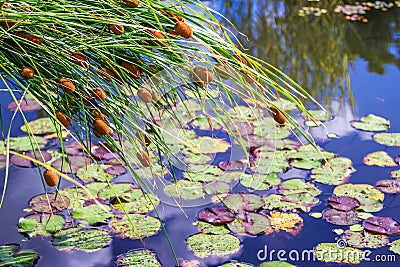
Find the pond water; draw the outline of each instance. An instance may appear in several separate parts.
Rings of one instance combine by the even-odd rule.
[[[362,132],[351,127],[350,122],[370,113],[384,117],[391,121],[389,132],[400,132],[400,104],[400,8],[393,7],[385,11],[373,9],[365,15],[369,22],[346,20],[345,14],[332,12],[339,1],[320,1],[316,2],[298,1],[276,1],[258,0],[218,1],[203,2],[232,21],[245,36],[238,37],[250,53],[281,69],[306,89],[325,107],[335,115],[334,119],[326,122],[326,127],[318,127],[310,129],[318,144],[326,150],[351,159],[356,170],[350,177],[351,184],[365,183],[374,185],[378,180],[390,179],[390,172],[400,167],[377,167],[365,165],[362,160],[368,153],[384,150],[394,159],[400,154],[398,147],[389,147],[378,144],[372,138],[373,132]],[[0,244],[17,243],[24,249],[33,249],[42,256],[36,266],[89,267],[116,266],[114,262],[116,256],[129,250],[143,247],[141,241],[114,237],[110,246],[93,253],[74,252],[68,253],[58,251],[50,244],[50,238],[36,237],[28,240],[17,232],[18,219],[27,215],[23,210],[31,197],[43,193],[43,185],[37,182],[37,168],[27,169],[11,166],[5,202],[0,211]],[[239,252],[224,258],[213,257],[202,259],[196,257],[188,250],[185,239],[199,231],[193,224],[199,211],[207,206],[200,206],[181,209],[164,203],[158,210],[178,257],[187,260],[196,260],[208,266],[218,266],[231,260],[257,265],[261,262],[257,255],[260,250],[277,251],[282,249],[288,253],[292,250],[302,251],[312,249],[321,242],[336,242],[339,236],[331,230],[348,228],[333,225],[322,219],[315,219],[307,213],[299,213],[304,222],[301,231],[295,236],[282,232],[252,237],[247,235],[239,236],[243,246]],[[175,263],[166,238],[161,230],[157,235],[144,239],[145,247],[154,250],[164,266],[173,267]],[[400,195],[385,194],[384,209],[373,215],[391,217],[400,221]],[[400,255],[396,255],[395,262],[377,262],[377,255],[383,259],[388,255],[395,255],[385,246],[378,249],[371,249],[371,262],[362,262],[357,266],[398,266]],[[331,195],[335,186],[318,184],[323,193],[318,198],[322,201],[312,208],[312,212],[321,212],[327,208],[326,201]],[[320,16],[299,16],[299,12],[305,5],[328,9]],[[6,108],[11,99],[4,91],[1,96],[3,124],[9,123],[12,115]],[[293,168],[281,177],[309,177],[309,172]],[[12,136],[24,135],[19,129],[23,121],[18,117],[13,121]],[[322,262],[287,260],[293,264],[300,266],[323,266]],[[27,119],[32,120],[43,115],[39,112],[28,113]],[[117,179],[122,182],[130,179],[126,173]],[[335,133],[339,138],[328,138],[327,133]],[[238,185],[233,191],[238,192],[246,190]],[[396,235],[390,237],[390,241],[398,239]],[[273,259],[278,260],[275,252]],[[62,188],[67,183],[61,182]],[[0,173],[4,177],[4,169]]]

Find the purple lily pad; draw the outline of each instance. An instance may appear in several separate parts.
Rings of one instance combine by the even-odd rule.
[[[14,155],[10,157],[10,162],[16,166],[26,168],[30,168],[37,165],[36,163],[28,159],[23,158],[17,155]],[[36,152],[30,151],[28,151],[25,155],[32,158],[35,158],[35,154],[38,161],[42,162],[46,162],[50,160],[51,160],[52,156],[46,151],[41,151],[39,154],[39,151],[34,151]]]
[[[32,161],[29,160],[21,157],[17,155],[13,155],[10,157],[10,161],[13,165],[24,168],[29,168],[33,167]]]
[[[332,197],[328,199],[327,204],[333,208],[334,209],[342,211],[349,211],[360,206],[360,202],[356,199],[351,197],[343,196],[332,196]]]
[[[94,158],[98,160],[109,160],[114,159],[118,156],[110,149],[109,149],[102,144],[98,144],[100,145],[96,145],[91,148],[91,153]]]
[[[237,214],[237,215],[235,220],[227,224],[228,228],[233,232],[239,234],[244,234],[257,235],[268,230],[271,226],[271,222],[269,218],[261,214],[249,212],[241,212]]]
[[[224,171],[231,171],[242,170],[246,164],[246,161],[244,160],[237,160],[233,161],[223,161],[218,164],[219,168]]]
[[[42,109],[41,105],[35,100],[33,99],[23,99],[20,105],[21,110],[24,112],[36,111]],[[13,101],[14,102],[10,102],[7,108],[10,110],[15,111],[16,111],[17,107],[17,103]]]
[[[260,196],[256,194],[243,193],[240,193],[236,194],[232,194],[226,197],[223,201],[224,205],[231,209],[235,211],[254,211],[260,208],[265,205],[263,198]]]
[[[60,158],[53,162],[52,167],[62,172],[67,173],[76,173],[79,169],[83,167],[91,164],[92,162],[90,159],[84,156],[70,156],[66,158]]]
[[[400,192],[400,179],[387,179],[385,180],[376,181],[378,182],[375,184],[375,188],[376,188],[382,192],[390,194],[399,194]]]
[[[68,208],[70,201],[68,197],[59,194],[55,199],[55,194],[51,193],[52,194],[43,194],[36,196],[30,200],[29,205],[32,209],[34,211],[44,213],[50,213],[54,212],[61,211]]]
[[[363,221],[363,225],[366,230],[376,233],[383,234],[391,235],[392,234],[399,234],[400,232],[400,223],[392,218],[390,217],[377,216],[373,216]]]
[[[126,170],[123,166],[119,165],[114,165],[116,166],[111,166],[105,169],[105,172],[109,174],[116,175],[116,176],[124,174],[126,171]]]
[[[358,213],[357,212],[352,210],[350,211],[341,211],[334,209],[328,209],[330,210],[326,210],[323,214],[323,218],[330,223],[337,225],[352,225],[357,223],[362,220],[358,217]]]
[[[206,222],[210,223],[214,225],[223,225],[227,223],[231,222],[235,219],[233,214],[225,207],[216,207],[212,208],[206,208],[199,212],[199,219]]]

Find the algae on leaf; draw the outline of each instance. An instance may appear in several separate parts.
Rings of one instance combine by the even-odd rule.
[[[162,266],[158,259],[157,260],[157,256],[153,251],[146,249],[134,249],[136,250],[131,250],[125,253],[118,256],[116,260],[117,266],[120,267],[158,267]]]
[[[198,258],[203,258],[211,256],[220,256],[220,257],[235,253],[239,251],[240,247],[240,240],[236,237],[230,234],[217,234],[219,235],[210,234],[198,233],[187,238],[187,242],[189,249],[193,251],[195,256],[200,257]]]

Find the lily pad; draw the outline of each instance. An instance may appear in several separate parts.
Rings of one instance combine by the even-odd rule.
[[[257,235],[261,233],[265,232],[269,230],[271,226],[271,222],[269,218],[261,214],[249,212],[240,212],[236,215],[234,220],[227,224],[227,227],[233,232],[237,234],[244,234]]]
[[[399,234],[400,232],[400,223],[392,218],[390,217],[377,216],[373,216],[373,217],[367,219],[363,221],[363,225],[365,229],[374,233],[389,235],[395,234]]]
[[[110,167],[109,165],[97,164],[90,164],[92,165],[84,166],[82,167],[77,170],[76,174],[80,180],[85,181],[102,181],[102,182],[111,180],[112,179],[116,176],[105,172],[105,168],[106,169]]]
[[[378,133],[374,135],[373,138],[377,143],[388,146],[400,146],[400,133]]]
[[[334,209],[342,211],[349,211],[354,209],[360,206],[360,204],[358,200],[354,198],[345,196],[332,196],[327,200],[327,204]]]
[[[105,146],[107,145],[100,143],[102,144],[97,145],[93,145],[90,150],[91,154],[96,160],[101,160],[99,161],[106,160],[112,160],[118,158],[116,153],[114,152],[110,149]]]
[[[316,168],[321,166],[322,164],[322,162],[321,161],[311,160],[294,160],[290,162],[291,166],[299,169],[303,169],[308,170]]]
[[[352,210],[350,211],[341,211],[334,209],[327,209],[323,214],[323,218],[330,223],[337,225],[352,225],[357,223],[361,221],[361,219],[357,216],[357,212]]]
[[[29,151],[25,153],[25,155],[34,159],[36,159],[41,162],[48,162],[52,159],[52,155],[46,151],[42,150],[40,152],[36,150],[35,151]],[[37,164],[28,159],[23,158],[17,155],[12,155],[10,159],[10,162],[16,166],[21,167],[30,168],[34,166],[37,166]]]
[[[58,159],[52,163],[52,167],[64,173],[75,173],[81,168],[85,166],[89,166],[92,162],[88,157],[84,156],[69,156],[67,157]]]
[[[85,207],[74,209],[72,213],[72,217],[76,219],[85,221],[90,225],[98,225],[105,224],[110,218],[115,216],[114,214],[110,212],[105,212],[98,204],[94,204]],[[112,210],[107,206],[103,204],[103,208],[108,211]]]
[[[10,149],[12,150],[21,151],[29,151],[33,149],[33,148],[37,149],[41,149],[46,145],[47,141],[46,139],[42,137],[36,136],[34,138],[29,136],[23,136],[21,137],[9,138]],[[7,143],[7,141],[4,142],[4,147],[6,147]]]
[[[63,217],[59,215],[41,214],[32,214],[34,215],[29,215],[20,219],[18,225],[18,232],[26,234],[30,237],[50,235],[62,229],[65,225],[65,221]]]
[[[397,254],[400,254],[400,239],[398,239],[394,241],[389,244],[390,246],[389,245],[389,250]]]
[[[296,267],[296,266],[286,262],[282,261],[272,261],[268,262],[265,262],[260,264],[258,267]]]
[[[236,106],[236,107],[228,109],[226,113],[226,115],[231,117],[233,120],[243,122],[252,121],[260,119],[264,117],[264,116],[263,112],[259,109],[243,106]]]
[[[387,179],[385,180],[380,180],[376,182],[375,187],[376,188],[382,192],[390,194],[399,194],[400,192],[400,180],[398,179]]]
[[[312,207],[319,203],[319,199],[309,193],[297,193],[293,194],[283,195],[282,200],[286,202],[291,202],[296,204],[296,208],[297,208],[305,212],[309,212],[310,211]]]
[[[215,235],[222,234],[226,234],[230,232],[225,226],[226,225],[213,225],[213,224],[201,221],[196,221],[194,224],[200,229],[202,233],[209,234],[217,234]]]
[[[28,126],[26,125],[21,126],[21,131],[26,132],[30,131],[29,132],[35,135],[37,135],[48,134],[57,132],[57,130],[54,123],[50,118],[46,117],[47,118],[40,118],[30,122],[28,122]]]
[[[324,110],[308,110],[311,116],[314,120],[306,120],[305,123],[307,126],[312,127],[320,126],[322,123],[320,122],[328,121],[333,119],[333,116],[329,113]]]
[[[299,147],[297,152],[295,153],[290,154],[290,158],[292,159],[305,160],[324,161],[329,159],[334,158],[335,154],[331,152],[324,151],[322,148],[318,147],[314,148],[311,144],[307,144]]]
[[[219,168],[224,171],[236,171],[243,170],[243,169],[247,164],[248,163],[244,160],[236,160],[234,161],[221,161],[218,165]]]
[[[4,245],[0,246],[0,266],[11,267],[31,267],[35,265],[39,259],[40,258],[39,254],[31,250],[20,250],[20,245],[14,244],[6,244],[8,245]]]
[[[111,184],[112,188],[106,183],[102,183],[96,182],[95,183],[91,183],[86,185],[88,189],[96,191],[99,198],[108,199],[115,198],[113,197],[119,196],[123,196],[128,193],[132,190],[137,189],[132,184],[128,183],[123,183]],[[97,187],[99,189],[94,189]]]
[[[340,248],[337,243],[319,243],[314,249],[314,253],[317,260],[323,262],[347,263],[354,264],[359,264],[364,258],[364,252],[359,249],[348,247]]]
[[[160,230],[161,224],[160,220],[150,216],[139,214],[129,214],[124,216],[121,218],[115,218],[110,221],[110,226],[113,230],[113,232],[117,234],[123,238],[138,239],[142,239],[156,234]],[[132,227],[131,222],[133,225]]]
[[[273,128],[266,123],[264,123],[265,121],[266,120],[271,118],[265,118],[260,125],[255,127],[253,133],[254,135],[258,136],[262,136],[263,138],[270,139],[284,139],[290,137],[293,133],[290,127],[288,126],[278,126],[275,121],[271,119],[274,124]]]
[[[400,170],[395,170],[390,173],[390,174],[392,178],[396,179],[400,179]]]
[[[199,215],[198,216],[200,220],[207,222],[213,225],[223,225],[231,222],[235,219],[234,215],[230,212],[230,210],[225,207],[215,207],[213,208],[206,208],[200,211]]]
[[[298,234],[301,230],[304,224],[302,219],[299,214],[295,213],[289,213],[272,211],[269,216],[271,223],[271,227],[270,232],[277,232],[284,231],[293,235],[294,235]],[[269,233],[269,231],[266,232]]]
[[[142,190],[138,189],[134,189],[130,191],[123,194],[120,198],[121,205],[118,201],[115,196],[111,199],[111,203],[117,211],[125,211],[129,213],[145,213],[155,209],[155,207],[160,203],[159,199],[155,195],[151,194],[143,194]]]
[[[281,180],[279,176],[275,173],[272,173],[267,175],[261,174],[245,174],[241,177],[240,182],[242,185],[250,189],[257,190],[269,190],[272,186],[276,186],[280,184]]]
[[[226,263],[220,266],[221,267],[252,267],[255,265],[252,265],[244,263],[234,262],[229,262],[231,263]]]
[[[134,249],[136,250],[131,250],[126,253],[122,254],[117,257],[116,262],[118,267],[158,267],[162,266],[158,259],[157,260],[157,256],[153,251],[146,249]]]
[[[231,187],[227,182],[215,180],[215,181],[205,184],[203,186],[204,191],[208,194],[217,194],[228,193]]]
[[[192,181],[183,180],[179,180],[175,182],[168,185],[164,188],[164,192],[166,195],[171,197],[184,199],[191,200],[197,199],[203,197],[205,194],[202,187],[201,183]]]
[[[191,181],[198,182],[208,182],[217,180],[218,176],[219,175],[223,174],[223,171],[218,168],[215,167],[210,165],[190,165],[188,171],[184,173],[184,177],[189,180]]]
[[[223,204],[229,209],[233,210],[234,211],[254,211],[264,206],[264,202],[262,197],[258,195],[254,194],[244,193],[239,193],[237,194],[233,194],[229,195],[223,200]]]
[[[385,246],[389,243],[389,239],[387,235],[377,234],[370,233],[366,231],[356,231],[346,230],[341,238],[346,241],[347,245],[352,247],[359,248],[379,248]]]
[[[222,234],[218,235],[208,234],[199,233],[191,236],[186,239],[189,249],[193,251],[195,256],[200,257],[198,258],[203,258],[211,256],[217,256],[221,257],[238,252],[240,248],[240,240],[236,237],[230,234]]]
[[[222,153],[227,151],[230,147],[231,146],[226,140],[222,139],[214,138],[206,136],[201,136],[197,138],[190,141],[189,140],[190,145],[189,150],[193,153],[207,154]]]
[[[107,167],[104,171],[108,174],[116,176],[122,175],[122,174],[126,173],[126,170],[124,166],[118,165],[115,165]]]
[[[338,185],[344,183],[355,170],[352,165],[352,161],[350,159],[342,157],[338,157],[329,160],[323,165],[319,167],[312,170],[311,178],[320,183],[332,185]]]
[[[363,158],[363,163],[370,166],[390,167],[396,166],[399,164],[396,164],[391,156],[389,156],[387,152],[383,151],[376,151],[378,152],[374,152],[367,155]]]
[[[36,111],[42,109],[42,107],[36,100],[32,99],[24,99],[17,102],[21,103],[19,105],[19,107],[23,112],[27,112]],[[9,103],[7,108],[12,111],[16,111],[18,106],[18,104],[15,102],[13,101]]]
[[[375,131],[375,132],[387,130],[390,126],[390,121],[382,117],[373,114],[369,114],[365,116],[364,116],[359,120],[361,121],[352,121],[350,122],[352,126],[353,127],[359,130],[366,131]]]
[[[70,202],[68,197],[60,194],[57,195],[52,193],[50,194],[43,194],[36,196],[30,200],[29,205],[34,211],[44,213],[52,213],[57,211],[61,211],[68,208]]]
[[[136,169],[134,170],[137,175],[144,179],[151,179],[160,178],[168,174],[169,173],[168,169],[164,166],[162,165],[154,164],[150,167]]]
[[[375,188],[371,185],[367,184],[344,184],[337,186],[334,190],[334,195],[339,196],[347,196],[355,198],[359,201],[361,205],[358,209],[367,212],[376,212],[384,208],[382,202],[384,198],[384,194]]]
[[[184,161],[185,162],[189,164],[204,164],[212,160],[212,157],[206,154],[200,154],[192,153],[188,150],[186,151],[184,151],[185,156]]]
[[[298,178],[292,178],[294,179],[290,179],[283,181],[279,188],[279,193],[283,194],[284,195],[289,195],[306,193],[312,196],[316,196],[320,194],[321,190],[317,188],[314,184],[310,182],[306,182],[304,179]]]
[[[53,235],[52,244],[55,248],[61,251],[67,251],[75,249],[87,252],[93,252],[101,249],[109,245],[111,241],[111,236],[105,230],[95,229],[87,229],[80,227],[76,227],[74,228],[69,228],[58,232]]]
[[[276,158],[261,158],[254,161],[254,166],[251,167],[251,171],[256,172],[262,174],[266,174],[284,172],[289,168],[289,163],[285,160],[280,159]]]
[[[305,212],[311,208],[307,205],[308,206],[302,206],[301,204],[293,202],[288,201],[284,201],[283,198],[285,196],[278,194],[271,194],[268,196],[264,197],[265,204],[264,208],[268,210],[273,210],[278,209],[284,211],[295,211],[299,209]]]
[[[322,218],[323,214],[320,212],[313,212],[309,214],[310,216],[317,219]]]

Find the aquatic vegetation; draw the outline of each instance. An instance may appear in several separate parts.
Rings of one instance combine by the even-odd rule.
[[[380,131],[384,131],[390,128],[390,121],[382,117],[373,114],[369,114],[364,116],[358,121],[352,121],[350,122],[352,126],[353,127],[359,130],[368,131],[373,131],[375,132]]]
[[[39,254],[34,251],[30,250],[21,250],[19,245],[14,244],[11,244],[7,245],[1,245],[0,248],[0,266],[13,266],[11,267],[18,266],[29,267],[34,266],[37,261],[38,261],[40,257]]]
[[[210,234],[198,233],[187,238],[187,243],[190,250],[193,250],[193,252],[197,257],[202,258],[213,256],[223,256],[235,253],[239,251],[240,247],[240,240],[236,237],[230,234],[216,234],[218,235]]]
[[[116,262],[118,267],[158,267],[162,266],[158,259],[157,260],[157,256],[153,251],[145,249],[134,249],[136,250],[131,250],[123,254],[119,255],[115,261]]]

